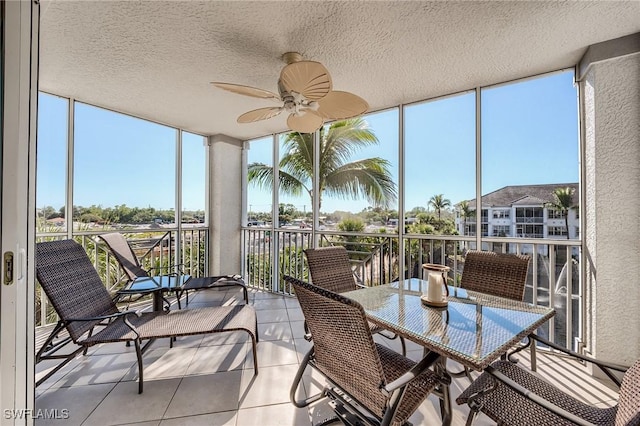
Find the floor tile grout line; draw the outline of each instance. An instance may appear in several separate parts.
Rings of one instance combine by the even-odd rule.
[[[120,382],[121,384],[121,377],[120,381],[113,383],[113,385],[109,391],[104,396],[93,408],[85,418],[79,425],[83,426],[91,416],[97,409],[106,399],[113,391]]]

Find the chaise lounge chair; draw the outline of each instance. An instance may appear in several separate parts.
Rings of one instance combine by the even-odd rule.
[[[143,372],[142,355],[154,339],[160,338],[235,331],[246,331],[252,339],[254,374],[258,374],[256,347],[258,339],[256,313],[252,306],[246,305],[213,307],[181,310],[144,312],[136,311],[120,311],[105,287],[82,246],[71,239],[38,243],[36,247],[36,272],[37,278],[60,319],[48,339],[36,355],[36,362],[47,359],[65,359],[62,363],[40,380],[37,385],[44,381],[83,350],[97,344],[115,342],[133,342],[136,350],[139,378],[139,393],[143,392]],[[60,346],[52,343],[56,337],[65,327],[73,343],[82,346],[69,355],[54,355]],[[148,342],[142,347],[143,340]]]
[[[205,277],[192,277],[182,274],[176,278],[178,281],[169,279],[160,279],[159,275],[154,276],[148,271],[143,268],[128,242],[121,233],[114,232],[100,235],[99,237],[104,241],[130,280],[124,290],[119,293],[122,295],[127,294],[131,287],[130,293],[141,293],[135,290],[136,282],[142,280],[147,281],[151,280],[158,286],[165,286],[165,291],[175,291],[178,307],[181,308],[181,296],[185,294],[188,305],[188,292],[205,289],[239,287],[242,289],[245,303],[248,303],[248,293],[245,282],[240,275],[228,275]],[[171,275],[176,276],[179,274],[168,274],[164,276]]]

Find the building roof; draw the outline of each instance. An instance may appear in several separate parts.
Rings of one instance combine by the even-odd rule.
[[[554,201],[553,192],[556,188],[560,188],[571,187],[577,194],[578,188],[578,183],[555,183],[553,184],[527,185],[519,185],[507,186],[487,194],[482,197],[482,206],[486,208],[489,207],[510,207],[514,205],[525,206],[537,206]],[[469,207],[475,209],[476,205],[476,199],[468,200]]]

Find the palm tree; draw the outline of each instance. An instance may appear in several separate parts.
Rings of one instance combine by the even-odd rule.
[[[444,198],[444,194],[439,194],[432,196],[428,202],[428,205],[433,207],[438,215],[438,220],[442,219],[441,218],[441,209],[451,206],[451,200]]]
[[[554,200],[553,202],[546,203],[546,207],[562,212],[565,220],[565,226],[567,233],[567,239],[569,239],[569,223],[568,214],[569,210],[578,208],[573,201],[573,196],[575,191],[573,188],[567,187],[563,188],[561,187],[555,189],[552,193]]]
[[[386,207],[396,200],[396,187],[391,174],[389,161],[379,157],[370,158],[347,162],[358,149],[380,143],[366,122],[361,117],[332,123],[329,127],[320,128],[319,178],[319,207],[323,192],[344,199],[357,199],[363,196],[374,206]],[[285,136],[283,146],[284,154],[279,163],[279,187],[283,193],[297,197],[306,191],[312,199],[313,153],[313,135],[293,132]],[[248,168],[248,181],[268,190],[273,187],[273,167],[260,163],[251,163]]]
[[[463,235],[465,234],[467,219],[475,216],[475,210],[471,209],[468,201],[466,200],[465,200],[460,203],[461,216],[463,217]]]

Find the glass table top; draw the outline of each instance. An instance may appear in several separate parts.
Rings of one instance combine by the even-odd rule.
[[[171,275],[147,277],[139,277],[122,290],[118,293],[136,293],[161,290],[164,291],[175,290],[181,288],[191,277],[190,275],[185,274],[181,275]]]
[[[441,308],[436,308],[425,305],[420,298],[426,288],[426,281],[414,278],[381,286],[352,291],[343,295],[360,303],[371,321],[397,333],[402,336],[444,356],[454,359],[473,369],[482,370],[503,353],[556,314],[554,309],[511,300],[449,286],[448,306]]]

